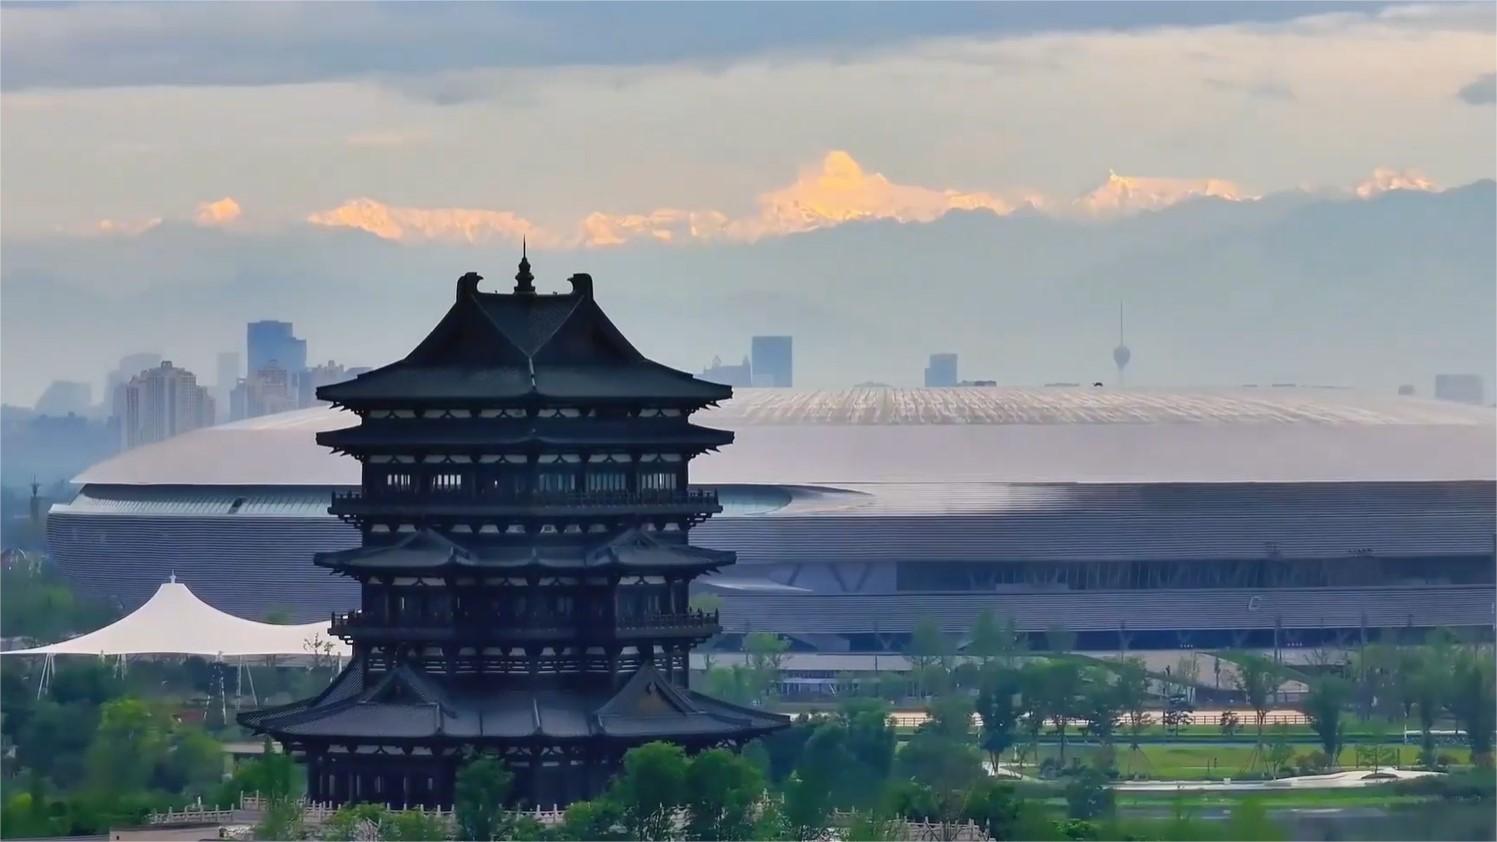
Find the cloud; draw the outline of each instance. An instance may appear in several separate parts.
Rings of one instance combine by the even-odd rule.
[[[1230,201],[1252,200],[1260,197],[1246,194],[1237,184],[1227,180],[1212,178],[1195,179],[1121,176],[1109,170],[1109,176],[1103,184],[1075,200],[1072,207],[1086,215],[1099,216],[1114,215],[1159,210],[1187,200],[1207,197]]]
[[[1225,178],[1130,177],[1111,171],[1103,184],[1067,202],[1026,191],[1003,196],[988,192],[935,188],[894,182],[881,173],[868,171],[846,150],[831,150],[815,165],[804,168],[793,182],[758,195],[754,213],[735,217],[716,209],[663,208],[637,213],[588,212],[571,232],[545,227],[505,209],[395,207],[371,198],[352,199],[334,208],[309,215],[305,220],[318,226],[355,228],[395,242],[481,244],[493,241],[518,242],[522,236],[544,248],[608,248],[642,240],[676,244],[692,242],[751,242],[869,220],[928,224],[953,211],[986,211],[1001,217],[1026,208],[1055,217],[1109,218],[1159,210],[1202,197],[1233,202],[1256,201],[1262,197]],[[1366,199],[1391,190],[1437,191],[1438,187],[1419,170],[1380,167],[1350,190],[1355,196]]]
[[[1384,4],[1268,3],[875,4],[666,4],[658,5],[403,3],[369,4],[6,4],[0,36],[4,89],[149,85],[271,85],[380,75],[409,76],[486,68],[605,66],[715,62],[753,56],[845,48],[877,49],[924,38],[982,35],[1016,36],[1044,32],[1110,30],[1288,20],[1332,9],[1367,15]],[[443,96],[466,96],[462,90],[444,89]]]
[[[1241,94],[1261,99],[1281,101],[1293,101],[1297,98],[1293,90],[1286,82],[1270,79],[1262,79],[1251,81],[1211,78],[1207,78],[1202,81],[1207,87],[1226,92]]]
[[[867,171],[845,150],[832,150],[824,156],[818,167],[804,169],[793,184],[759,196],[759,217],[741,222],[740,231],[749,236],[796,233],[858,220],[890,219],[902,222],[930,222],[953,210],[988,210],[1001,215],[1013,212],[1016,204],[987,193],[940,189],[893,183],[881,173]]]
[[[95,221],[92,225],[75,232],[83,235],[114,236],[137,236],[160,226],[164,222],[160,216],[151,218],[132,220],[119,220],[106,218]]]
[[[1370,198],[1389,191],[1400,190],[1435,192],[1440,189],[1418,169],[1397,169],[1389,167],[1379,167],[1367,178],[1357,184],[1353,189],[1353,193],[1360,198]]]
[[[197,207],[194,216],[194,222],[200,226],[210,227],[227,225],[234,222],[242,216],[242,210],[238,202],[231,197],[226,196],[218,200],[200,203]]]
[[[461,208],[419,208],[390,206],[369,197],[350,199],[335,208],[310,214],[305,220],[313,225],[360,229],[384,239],[405,242],[454,242],[470,244],[482,244],[497,241],[517,243],[524,237],[543,246],[558,245],[556,238],[530,221],[510,211]]]
[[[1459,99],[1471,105],[1489,105],[1497,103],[1497,74],[1487,72],[1459,89],[1456,95]]]
[[[953,210],[987,210],[1002,216],[1027,203],[1011,201],[990,194],[893,183],[881,173],[866,171],[849,152],[833,149],[815,166],[805,168],[791,184],[759,195],[756,213],[735,219],[719,210],[662,208],[640,213],[612,214],[600,212],[587,213],[570,236],[544,229],[508,210],[393,207],[370,198],[352,199],[335,208],[310,214],[306,220],[320,226],[358,228],[385,239],[407,242],[435,241],[481,243],[494,239],[517,241],[522,234],[543,246],[574,247],[609,247],[637,240],[680,242],[696,240],[750,242],[761,238],[799,233],[856,221],[881,219],[916,223],[933,221]],[[1042,200],[1033,196],[1027,202],[1039,205]]]

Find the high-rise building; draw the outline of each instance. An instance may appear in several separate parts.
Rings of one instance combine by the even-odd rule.
[[[122,356],[116,369],[106,374],[104,394],[100,397],[103,408],[103,415],[107,417],[119,443],[124,443],[125,388],[132,379],[143,372],[158,368],[162,360],[161,355],[153,352],[139,352]]]
[[[38,414],[52,416],[83,415],[87,414],[92,402],[91,387],[86,383],[70,381],[52,381],[35,404],[35,410]]]
[[[711,365],[702,371],[701,377],[706,380],[724,385],[738,387],[747,387],[753,385],[751,364],[748,357],[744,357],[739,365],[724,365],[719,357],[714,357]]]
[[[929,387],[948,387],[958,385],[958,355],[954,353],[938,353],[930,355],[928,364],[924,373],[924,386]]]
[[[229,389],[236,385],[240,377],[240,356],[238,352],[227,351],[217,353],[217,380],[215,385],[220,388]]]
[[[283,412],[298,408],[300,404],[296,383],[288,371],[273,360],[267,367],[253,371],[237,385],[231,396],[231,417],[236,420]]]
[[[299,407],[309,407],[319,402],[315,397],[315,389],[343,381],[353,376],[352,371],[330,359],[327,363],[309,367],[297,378],[296,385]]]
[[[240,365],[241,357],[238,352],[226,351],[217,354],[217,377],[213,392],[220,421],[232,419],[232,394],[240,379]]]
[[[793,359],[792,336],[753,336],[751,342],[751,364],[753,385],[757,387],[789,388],[793,386]]]
[[[293,323],[268,320],[249,323],[247,327],[247,375],[270,367],[273,363],[291,374],[293,379],[307,368],[307,353],[305,340],[293,336]]]
[[[1474,374],[1440,374],[1435,377],[1434,395],[1436,399],[1474,404],[1484,404],[1484,384],[1481,376]]]
[[[689,488],[689,461],[705,451],[728,445],[734,434],[690,424],[690,414],[731,397],[731,389],[653,364],[632,347],[594,301],[591,276],[574,274],[569,295],[537,295],[524,259],[512,294],[480,292],[476,272],[459,279],[454,304],[429,337],[404,359],[349,382],[322,387],[317,396],[360,414],[362,426],[318,434],[319,443],[362,463],[362,488],[334,494],[329,511],[362,530],[360,547],[316,554],[312,563],[361,583],[362,609],[333,616],[331,632],[351,644],[352,661],[330,686],[308,699],[239,715],[240,725],[274,738],[306,760],[308,800],[449,807],[466,756],[492,751],[514,776],[509,802],[564,805],[602,793],[632,747],[663,739],[690,751],[742,744],[788,724],[785,717],[717,700],[690,689],[689,650],[721,632],[716,613],[690,607],[692,580],[734,563],[734,554],[692,544],[689,531],[722,509],[716,491]],[[610,420],[614,415],[649,416],[641,425]]]
[[[123,446],[127,448],[164,440],[200,427],[214,424],[214,403],[206,388],[198,386],[195,375],[189,371],[174,367],[170,361],[163,361],[157,368],[144,371],[134,377],[124,387],[124,411],[122,417]]]

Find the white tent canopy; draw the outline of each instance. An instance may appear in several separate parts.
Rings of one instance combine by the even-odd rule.
[[[99,656],[165,654],[196,655],[217,658],[279,655],[321,655],[349,657],[350,647],[330,634],[329,623],[281,625],[250,621],[221,611],[203,602],[173,576],[140,608],[105,628],[71,639],[35,648],[0,652],[5,655],[90,655]]]

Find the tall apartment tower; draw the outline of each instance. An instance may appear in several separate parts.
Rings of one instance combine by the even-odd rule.
[[[1480,375],[1472,374],[1438,374],[1435,379],[1434,394],[1435,399],[1482,405],[1485,398],[1484,383]]]
[[[753,336],[751,342],[751,362],[753,386],[760,387],[790,388],[793,384],[793,357],[792,336]]]
[[[143,371],[123,387],[122,444],[127,448],[164,440],[191,430],[211,425],[215,422],[214,402],[207,389],[198,385],[194,373],[174,366],[170,361],[163,361],[157,368]]]
[[[929,387],[950,387],[958,385],[958,355],[954,353],[938,353],[930,355],[928,364],[924,373],[924,386]]]
[[[306,340],[293,336],[293,323],[270,320],[252,322],[247,325],[247,377],[275,363],[295,377],[307,368]]]

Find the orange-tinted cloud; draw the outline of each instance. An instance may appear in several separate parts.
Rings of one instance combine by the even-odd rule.
[[[108,236],[135,236],[155,228],[163,222],[163,218],[157,217],[141,220],[126,220],[100,219],[93,223],[84,233]]]
[[[1108,178],[1102,185],[1075,200],[1074,207],[1080,212],[1091,215],[1114,215],[1161,209],[1190,199],[1208,197],[1232,201],[1252,200],[1259,197],[1248,195],[1237,185],[1230,181],[1212,178],[1194,179],[1122,176],[1110,170]]]
[[[902,222],[930,222],[953,210],[986,210],[1005,215],[1015,209],[1014,204],[988,193],[938,189],[893,183],[881,173],[867,171],[845,150],[834,150],[827,153],[818,166],[804,169],[792,185],[762,194],[758,199],[759,217],[745,222],[744,234],[750,231],[760,235],[788,234],[860,220],[890,219]]]
[[[1418,169],[1406,169],[1400,170],[1387,167],[1377,167],[1370,176],[1354,187],[1354,194],[1361,198],[1370,198],[1385,192],[1396,190],[1435,191],[1440,189]]]
[[[235,199],[226,196],[215,201],[200,203],[197,207],[194,216],[195,223],[201,226],[220,226],[229,224],[239,219],[242,214],[242,208]]]
[[[307,221],[317,225],[361,229],[384,239],[408,242],[461,242],[476,244],[498,240],[517,242],[524,236],[541,245],[558,245],[554,238],[530,221],[510,211],[456,208],[416,208],[391,206],[366,197],[352,199],[334,208],[309,215]]]
[[[1003,216],[1026,206],[1047,214],[1107,217],[1156,210],[1204,196],[1234,202],[1260,199],[1227,179],[1122,176],[1112,171],[1101,186],[1073,200],[1053,200],[1033,193],[995,194],[894,183],[881,173],[868,171],[847,151],[833,149],[789,184],[758,195],[755,212],[737,218],[713,209],[662,208],[640,213],[613,214],[589,212],[569,234],[542,227],[508,210],[396,207],[363,197],[306,217],[309,222],[322,226],[355,228],[395,241],[482,243],[497,240],[516,242],[523,236],[539,246],[562,248],[607,248],[638,241],[677,243],[700,241],[750,242],[766,237],[782,236],[864,220],[891,220],[906,223],[929,223],[953,211],[985,210]],[[1381,169],[1355,190],[1363,198],[1391,189],[1434,189],[1433,185],[1418,172]]]

